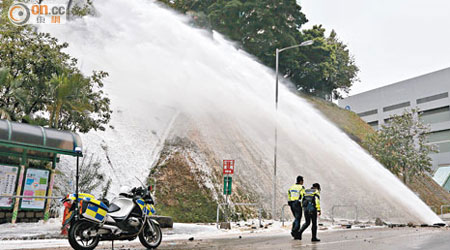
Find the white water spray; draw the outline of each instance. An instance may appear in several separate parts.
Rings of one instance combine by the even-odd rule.
[[[123,184],[137,176],[144,178],[148,175],[149,169],[168,133],[190,136],[186,131],[193,126],[200,131],[202,139],[209,148],[224,159],[237,159],[237,176],[248,182],[268,208],[271,200],[272,169],[275,120],[279,129],[278,206],[285,204],[285,192],[299,174],[304,176],[308,186],[315,181],[321,183],[324,212],[329,215],[332,205],[357,205],[360,217],[372,219],[378,217],[391,221],[404,222],[436,223],[441,221],[417,196],[341,131],[324,118],[311,106],[285,88],[281,87],[279,110],[276,116],[274,106],[274,73],[218,35],[209,33],[190,27],[187,19],[151,1],[137,0],[95,1],[100,17],[88,17],[57,27],[48,25],[42,28],[70,44],[69,53],[80,60],[83,71],[89,74],[93,69],[109,71],[110,76],[106,82],[106,88],[111,98],[114,112],[111,124],[116,128],[103,132],[93,132],[83,137],[88,150],[96,152],[103,162],[103,169],[114,180],[113,187]],[[189,125],[179,121],[173,126],[173,119],[178,112],[189,118]]]

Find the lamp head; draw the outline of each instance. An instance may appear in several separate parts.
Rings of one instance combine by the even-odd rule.
[[[74,151],[76,152],[74,153],[80,154],[82,151],[81,147],[75,147]]]
[[[314,44],[314,41],[312,40],[307,40],[309,41],[305,41],[300,44],[300,46],[308,46]]]

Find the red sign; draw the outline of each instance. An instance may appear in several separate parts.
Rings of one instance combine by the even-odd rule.
[[[235,161],[236,160],[223,160],[223,174],[232,174],[234,173]]]

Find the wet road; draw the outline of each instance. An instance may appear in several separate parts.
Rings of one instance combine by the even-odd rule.
[[[256,234],[245,234],[239,239],[239,235],[228,237],[187,240],[164,241],[158,249],[171,249],[176,250],[199,249],[227,250],[254,249],[293,249],[316,250],[334,249],[357,250],[396,250],[411,249],[446,250],[450,249],[450,228],[380,228],[378,229],[342,230],[334,231],[323,231],[319,232],[319,237],[323,240],[318,243],[311,243],[309,234],[304,235],[303,241],[294,240],[285,233],[279,233],[272,235],[266,233]],[[116,242],[114,250],[137,250],[144,249],[138,242]],[[20,249],[51,249],[68,250],[68,247],[53,245],[50,241],[47,246],[34,247],[24,242]],[[104,242],[96,249],[111,249],[111,243]]]
[[[342,231],[326,232],[319,235],[322,241],[319,243],[311,243],[309,234],[302,241],[294,240],[290,237],[286,235],[264,236],[257,236],[228,239],[218,239],[195,242],[169,242],[160,248],[163,249],[218,249],[216,250],[228,249],[306,249],[316,250],[329,249],[359,250],[361,249],[374,250],[378,249],[383,250],[417,249],[438,250],[446,250],[450,249],[450,229],[417,228],[397,228],[393,229],[375,229]]]

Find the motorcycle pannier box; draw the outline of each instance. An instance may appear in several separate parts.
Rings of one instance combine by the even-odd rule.
[[[93,199],[83,199],[80,203],[80,212],[84,218],[95,222],[102,223],[106,218],[106,216],[108,208],[105,204],[97,200]]]

